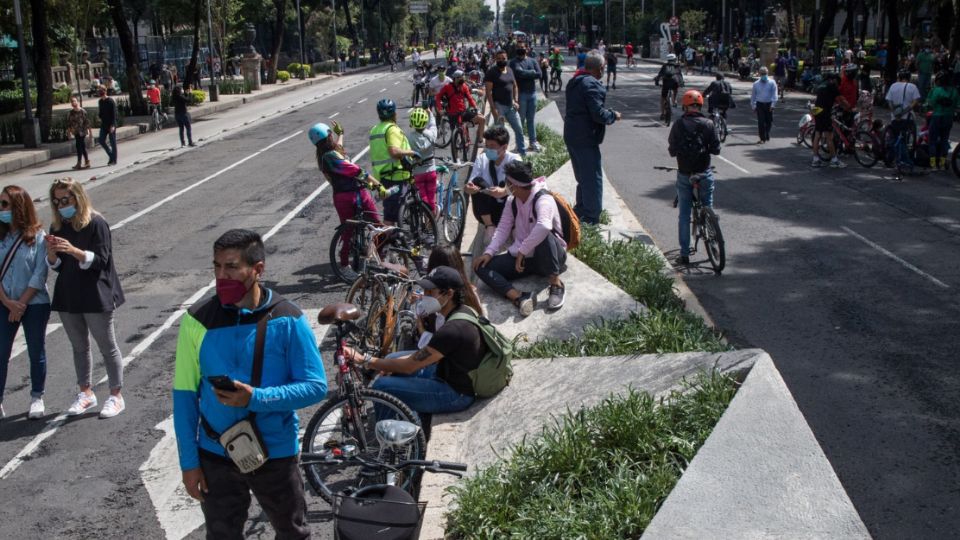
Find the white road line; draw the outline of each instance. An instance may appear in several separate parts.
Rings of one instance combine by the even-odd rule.
[[[950,289],[949,285],[927,273],[889,251],[878,244],[868,239],[845,226],[841,226],[841,229],[861,241],[888,257],[894,260],[902,266],[923,277],[940,287],[946,289]]]
[[[733,167],[745,174],[750,174],[749,171],[736,164],[720,155],[716,155],[717,158]]]
[[[334,118],[340,114],[339,110],[338,112],[333,113],[329,118]]]
[[[26,339],[23,332],[18,332],[13,344],[13,348],[10,357],[10,361],[27,350]],[[46,335],[50,335],[50,334],[63,326],[59,323],[55,323],[53,324],[49,324],[46,329]]]
[[[363,98],[357,102],[357,104],[361,104],[367,101],[369,99],[367,98]]]
[[[195,188],[252,159],[278,145],[302,133],[302,130],[298,130],[290,135],[269,145],[261,150],[242,159],[193,184],[182,189],[159,201],[111,226],[111,230],[116,230],[126,225]]]
[[[386,92],[386,90],[388,89],[384,88],[380,90],[380,93]]]
[[[395,83],[394,81],[394,85],[399,85],[400,83],[400,81],[396,81]]]

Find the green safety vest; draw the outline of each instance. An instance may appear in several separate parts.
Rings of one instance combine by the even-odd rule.
[[[391,121],[383,121],[372,128],[369,136],[370,154],[373,176],[379,181],[386,180],[401,181],[411,179],[410,172],[403,170],[400,161],[390,156],[386,142],[386,134],[390,128],[401,129],[397,124]],[[410,149],[409,142],[404,134],[400,148],[405,151]]]

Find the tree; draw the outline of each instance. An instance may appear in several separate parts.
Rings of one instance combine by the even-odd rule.
[[[126,85],[129,95],[129,103],[135,114],[146,114],[147,110],[145,100],[142,94],[142,89],[140,80],[139,61],[138,52],[134,42],[131,30],[127,23],[122,0],[106,0],[112,20],[117,31],[126,67]]]
[[[33,39],[33,53],[34,67],[37,89],[37,109],[36,114],[38,118],[41,132],[41,140],[48,141],[51,127],[53,102],[53,83],[51,69],[51,53],[49,43],[47,39],[47,21],[45,0],[30,0],[32,16],[31,21],[31,31]]]
[[[707,16],[707,12],[703,10],[686,10],[680,16],[681,28],[687,33],[687,40],[702,33],[704,29]]]
[[[886,66],[884,72],[884,78],[890,82],[896,81],[896,77],[899,65],[899,58],[900,50],[903,45],[903,40],[900,31],[900,23],[898,9],[899,0],[884,0],[884,8],[888,21],[889,35],[887,43],[887,53]]]
[[[282,47],[284,34],[286,16],[287,0],[273,0],[275,11],[274,29],[271,46],[271,54],[267,72],[266,81],[269,85],[276,82],[276,72],[278,68],[277,64]]]
[[[796,55],[796,47],[797,43],[796,36],[796,19],[794,13],[794,0],[785,0],[785,7],[787,19],[787,49]]]
[[[198,64],[200,45],[201,11],[204,4],[199,0],[193,1],[193,40],[191,58],[187,68],[187,72],[184,77],[184,83],[189,83],[193,84],[194,88],[200,88],[201,82],[200,72]]]

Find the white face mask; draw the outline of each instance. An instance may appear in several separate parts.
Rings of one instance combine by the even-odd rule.
[[[442,306],[436,298],[431,296],[423,296],[417,303],[415,307],[415,312],[418,318],[424,318],[432,314],[440,312],[442,310]]]

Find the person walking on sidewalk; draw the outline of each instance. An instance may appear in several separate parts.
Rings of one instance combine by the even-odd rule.
[[[109,224],[93,207],[81,184],[70,178],[54,180],[49,192],[53,217],[50,233],[46,238],[46,256],[49,268],[58,272],[51,309],[58,312],[65,331],[71,344],[79,389],[76,400],[66,413],[71,416],[80,415],[97,405],[97,398],[92,388],[92,366],[89,336],[92,334],[103,357],[109,381],[110,395],[100,412],[100,418],[112,418],[125,410],[125,403],[121,391],[123,384],[123,360],[115,335],[115,310],[124,303],[124,296],[114,264],[111,234]]]
[[[566,253],[566,244],[563,238],[561,218],[555,197],[543,192],[546,188],[545,177],[534,178],[531,165],[521,161],[513,161],[505,169],[510,194],[492,241],[481,256],[474,263],[474,270],[480,279],[498,293],[514,303],[523,317],[530,315],[534,308],[534,301],[531,293],[518,290],[511,281],[518,278],[534,274],[547,277],[549,284],[548,309],[559,309],[564,304],[565,286],[559,275],[565,271]],[[512,236],[513,242],[504,253],[496,255]]]
[[[525,122],[528,145],[525,148],[533,152],[539,151],[536,134],[535,121],[537,106],[536,83],[541,76],[541,72],[538,62],[533,58],[528,57],[528,52],[524,45],[520,43],[515,50],[516,57],[510,61],[509,66],[515,74],[519,98],[519,113],[522,126]],[[518,138],[517,143],[518,148],[523,148],[523,140]]]
[[[43,395],[45,390],[46,368],[45,342],[46,330],[51,310],[50,299],[46,285],[47,273],[45,232],[38,218],[31,197],[20,187],[8,184],[0,193],[0,258],[3,262],[0,278],[2,285],[0,289],[0,367],[0,419],[5,415],[2,403],[8,367],[14,341],[21,324],[25,334],[30,364],[31,398],[28,414],[28,419],[40,419],[44,413]]]
[[[949,137],[955,112],[960,106],[960,96],[952,84],[951,75],[945,71],[938,74],[935,81],[935,86],[928,95],[926,103],[932,110],[932,114],[929,129],[929,145],[930,165],[932,169],[947,169],[946,162],[949,149]]]
[[[710,165],[710,155],[720,155],[720,143],[712,121],[701,112],[703,105],[703,96],[697,90],[689,90],[682,97],[683,116],[672,126],[668,141],[668,154],[677,159],[677,171],[676,188],[679,205],[678,227],[679,233],[680,255],[676,260],[677,264],[685,265],[689,264],[690,244],[690,220],[692,207],[693,189],[690,179],[691,175],[701,174],[700,187],[701,203],[706,207],[711,207],[714,188],[714,181]]]
[[[107,89],[102,87],[99,91],[98,112],[100,123],[100,130],[98,140],[101,146],[108,155],[108,165],[116,165],[118,157],[117,152],[116,136],[117,118],[117,107],[116,103],[112,98],[107,96]],[[109,146],[106,145],[109,140]]]
[[[86,146],[86,139],[89,135],[92,139],[92,128],[88,117],[85,110],[80,106],[79,101],[76,97],[71,97],[71,109],[68,115],[67,123],[69,136],[73,137],[76,145],[77,163],[72,169],[87,169],[91,166]]]
[[[606,127],[621,119],[621,114],[605,106],[606,91],[602,83],[604,58],[596,51],[591,51],[587,56],[584,69],[576,72],[566,88],[566,110],[564,128],[564,140],[569,153],[577,182],[575,212],[581,221],[590,224],[598,224],[602,207],[603,175],[600,150],[599,146],[603,141]]]
[[[611,87],[611,75],[613,80],[612,88],[616,90],[617,70],[617,65],[618,59],[616,53],[609,49],[605,54],[606,70],[606,88],[608,91]]]
[[[517,152],[523,157],[526,152],[523,146],[523,131],[518,112],[519,108],[519,89],[514,71],[508,66],[506,50],[498,50],[495,57],[496,65],[488,70],[485,76],[485,93],[495,122],[500,123],[502,118],[506,118],[514,132]]]
[[[764,66],[759,69],[760,76],[758,80],[754,82],[751,91],[751,108],[756,112],[758,123],[759,137],[758,144],[762,144],[769,141],[773,118],[773,111],[778,99],[778,95],[777,84],[769,79],[767,67]]]
[[[181,320],[177,344],[173,390],[174,423],[183,485],[190,496],[200,502],[209,538],[243,539],[252,491],[280,539],[302,539],[311,537],[306,518],[306,502],[298,456],[298,417],[296,411],[320,402],[327,393],[327,382],[316,340],[306,316],[297,306],[259,283],[265,269],[265,248],[259,233],[235,228],[222,234],[213,245],[213,270],[216,280],[216,295],[191,307]],[[226,431],[249,437],[250,452],[222,442]]]
[[[178,124],[181,147],[185,146],[184,132],[186,131],[187,140],[190,147],[196,146],[192,139],[191,117],[187,109],[187,100],[182,88],[177,86],[173,89],[172,100],[174,106],[175,118]]]

